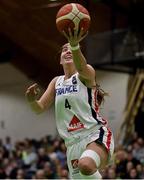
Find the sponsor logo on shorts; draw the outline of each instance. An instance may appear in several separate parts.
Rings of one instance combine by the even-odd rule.
[[[71,159],[71,164],[73,169],[72,174],[74,175],[78,173],[79,173],[78,163],[78,159],[73,159],[72,161]]]
[[[73,169],[79,168],[78,167],[78,159],[73,159],[75,160],[71,160],[71,162]]]

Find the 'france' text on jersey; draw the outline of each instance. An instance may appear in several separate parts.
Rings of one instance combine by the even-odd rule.
[[[78,92],[78,85],[66,85],[66,86],[59,88],[56,89],[56,95],[58,95],[56,96],[70,93],[74,93]]]

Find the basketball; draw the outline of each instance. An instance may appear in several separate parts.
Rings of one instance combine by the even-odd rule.
[[[73,33],[73,28],[80,30],[82,27],[85,35],[86,31],[87,32],[90,26],[90,23],[91,19],[88,10],[80,4],[76,3],[69,3],[60,8],[56,16],[56,26],[58,30],[58,31],[62,33],[64,30],[67,34],[68,32],[69,27]]]

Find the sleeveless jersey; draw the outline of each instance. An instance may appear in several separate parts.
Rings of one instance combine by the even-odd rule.
[[[76,134],[81,134],[81,131],[86,131],[91,128],[99,124],[100,125],[104,125],[106,124],[106,120],[105,120],[99,115],[99,111],[97,103],[97,91],[95,87],[93,88],[89,88],[84,85],[80,80],[78,76],[78,72],[66,80],[64,80],[64,76],[59,76],[56,82],[55,87],[56,94],[55,99],[55,113],[56,119],[57,129],[60,135],[63,139],[67,139],[72,136]]]

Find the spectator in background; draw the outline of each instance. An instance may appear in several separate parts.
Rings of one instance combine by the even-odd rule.
[[[43,169],[39,169],[39,171],[38,169],[33,177],[33,179],[46,179],[46,177]]]
[[[41,141],[41,145],[47,152],[47,150],[51,144],[50,136],[46,137],[48,136],[46,136],[42,138]]]
[[[134,163],[133,165],[132,161],[128,161],[126,165],[126,174],[124,176],[125,179],[128,179],[129,177],[129,176],[131,169],[135,168],[134,167]]]
[[[132,153],[134,158],[135,158],[141,162],[142,163],[144,163],[144,148],[143,139],[141,143],[141,138],[139,139],[135,142],[134,141]]]
[[[59,147],[56,152],[56,155],[61,164],[61,165],[63,168],[67,166],[66,161],[67,161],[66,154],[66,148],[64,142],[60,142]]]
[[[38,158],[37,163],[37,167],[38,169],[43,168],[43,167],[45,163],[46,162],[50,162],[51,160],[47,153],[45,148],[42,147],[38,149],[38,155],[37,160]]]
[[[1,164],[1,161],[0,163],[0,179],[6,179],[7,177],[7,176],[3,167]]]
[[[137,164],[136,167],[137,172],[140,179],[144,179],[144,172],[143,168],[144,166],[141,164]]]
[[[6,150],[10,152],[11,151],[14,149],[11,141],[11,137],[7,136],[5,139],[5,143],[4,146],[6,149]]]
[[[11,160],[10,163],[10,167],[9,165],[10,170],[8,178],[9,177],[11,179],[16,179],[17,174],[18,166],[17,162],[15,160]]]
[[[124,149],[120,149],[116,151],[115,156],[116,170],[116,174],[119,176],[117,177],[124,178],[125,178],[126,170],[127,159],[126,158],[126,151]]]
[[[110,167],[107,171],[107,178],[105,179],[116,179],[116,174],[115,169],[111,168]]]
[[[22,153],[22,157],[24,164],[24,168],[28,170],[30,174],[31,173],[32,173],[36,171],[37,169],[37,159],[38,161],[37,152],[36,154],[35,150],[30,142],[26,143],[26,142],[25,140],[24,148]]]
[[[139,179],[138,173],[137,172],[135,168],[132,168],[129,173],[129,175],[128,179]]]
[[[70,179],[68,169],[62,168],[60,172],[59,177],[61,180],[66,180]]]
[[[140,163],[140,161],[134,157],[133,158],[132,152],[131,150],[131,152],[127,152],[127,156],[126,154],[127,157],[126,158],[128,162],[131,161],[134,165],[135,166]]]
[[[0,179],[31,179],[32,177],[36,179],[36,174],[38,174],[38,177],[45,177],[45,179],[57,179],[66,180],[70,179],[67,167],[63,167],[63,163],[61,164],[60,160],[58,160],[56,152],[61,151],[62,151],[60,147],[61,147],[62,144],[63,153],[65,153],[65,148],[62,139],[58,138],[59,137],[53,138],[48,143],[48,144],[42,139],[47,139],[47,137],[45,137],[39,140],[35,139],[31,140],[25,139],[21,141],[15,142],[16,143],[11,145],[13,145],[13,150],[7,151],[5,147],[5,141],[1,140],[4,142],[1,144],[0,151]],[[117,162],[106,167],[106,169],[102,171],[102,175],[103,179],[108,179],[112,178],[117,179],[133,179],[137,178],[144,179],[144,165],[139,161],[135,158],[133,157],[132,152],[133,148],[133,144],[130,145],[121,147],[121,148],[115,150],[115,162]],[[22,152],[26,150],[29,144],[31,144],[32,149],[37,155],[38,162],[42,162],[40,166],[36,166],[36,167],[35,171],[31,172],[30,171],[29,167],[25,168],[25,166],[23,166],[23,159]],[[51,153],[55,153],[55,159],[51,159],[49,156],[49,160],[44,158],[46,154],[47,157],[49,151],[48,151],[51,146]],[[138,137],[133,143],[137,142],[137,144],[138,142],[142,148],[143,146],[142,140]],[[40,170],[44,170],[44,176],[39,173],[35,173]]]
[[[17,169],[16,179],[19,179],[24,180],[26,178],[25,173],[26,172],[22,169]]]
[[[45,176],[47,179],[57,179],[58,177],[56,173],[55,174],[55,169],[54,169],[52,164],[49,162],[45,162],[43,168]]]

